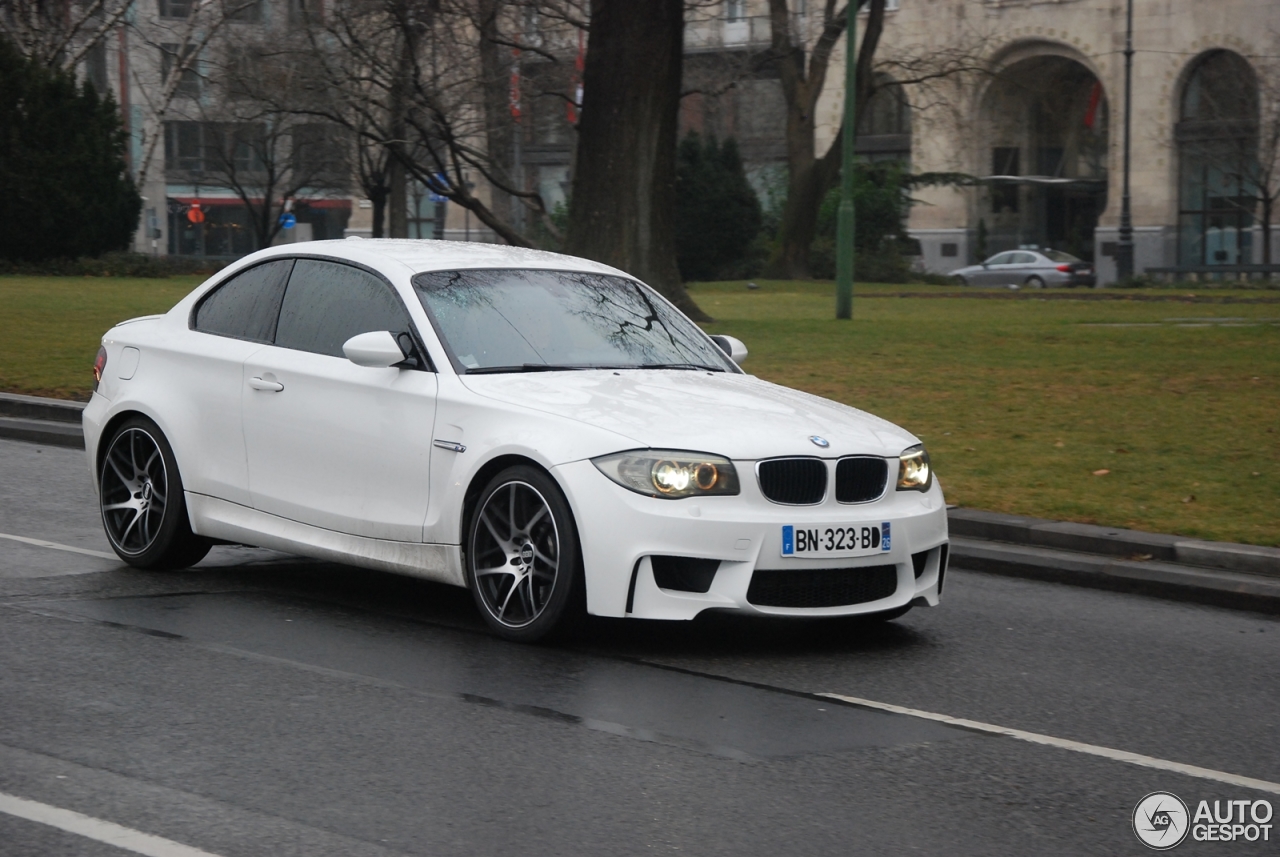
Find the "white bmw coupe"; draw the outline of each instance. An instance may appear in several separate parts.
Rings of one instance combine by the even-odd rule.
[[[425,241],[347,239],[278,246],[246,257],[205,282],[166,314],[124,321],[106,333],[95,363],[95,391],[84,413],[86,448],[108,539],[123,561],[141,568],[182,568],[198,562],[215,543],[239,543],[417,576],[469,588],[485,620],[500,636],[536,641],[583,615],[689,620],[708,608],[800,618],[858,614],[893,619],[916,605],[937,606],[947,563],[947,521],[943,496],[920,441],[899,427],[850,407],[762,381],[738,369],[747,349],[731,336],[709,336],[654,291],[619,270],[578,258],[502,246]]]

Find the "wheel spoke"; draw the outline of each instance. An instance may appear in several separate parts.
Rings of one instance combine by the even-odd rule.
[[[141,510],[137,509],[128,526],[119,538],[119,541],[122,546],[126,546],[129,535],[138,521],[143,515]]]
[[[508,526],[509,532],[508,541],[514,541],[516,533],[515,517],[516,503],[516,488],[515,484],[508,486],[509,499],[508,520]]]
[[[488,514],[486,509],[486,514],[482,516],[482,521],[492,537],[498,546],[505,551],[509,548],[510,542],[508,539],[503,539],[498,533],[492,520],[492,516]]]
[[[477,577],[505,574],[515,576],[519,574],[511,565],[503,563],[503,565],[482,569],[477,569],[475,573]]]
[[[545,505],[541,505],[537,512],[531,517],[529,521],[525,523],[521,530],[530,534],[535,524],[547,514],[548,510]]]
[[[498,612],[498,617],[500,620],[505,618],[506,609],[513,595],[515,594],[519,587],[520,580],[516,579],[513,583],[506,595]]]
[[[114,511],[127,508],[136,509],[138,508],[136,502],[131,499],[127,501],[109,504],[102,507],[103,511],[106,512]]]

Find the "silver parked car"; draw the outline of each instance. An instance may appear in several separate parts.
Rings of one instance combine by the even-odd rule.
[[[1032,249],[1028,248],[998,253],[980,264],[962,268],[952,272],[951,276],[960,285],[1021,287],[1025,286],[1030,288],[1057,287],[1093,286],[1097,280],[1091,264],[1069,254],[1051,249]]]

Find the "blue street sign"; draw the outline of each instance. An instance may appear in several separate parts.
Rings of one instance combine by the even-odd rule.
[[[448,201],[448,197],[440,194],[435,191],[433,187],[445,188],[449,187],[447,179],[444,174],[438,174],[434,176],[432,181],[428,186],[428,197],[431,202],[439,203]]]
[[[291,229],[295,227],[297,222],[296,217],[293,213],[285,212],[279,216],[279,222],[283,229]]]

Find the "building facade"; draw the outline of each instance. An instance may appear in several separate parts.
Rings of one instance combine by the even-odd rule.
[[[978,179],[974,186],[921,189],[911,215],[910,231],[922,244],[924,267],[940,274],[1022,244],[1061,249],[1095,262],[1101,283],[1114,281],[1122,193],[1126,0],[902,0],[887,18],[878,56],[887,75],[920,67],[900,60],[945,55],[983,59],[982,70],[956,75],[950,88],[906,85],[901,90],[911,118],[899,126],[909,137],[910,166],[914,172],[962,172]],[[1130,186],[1136,272],[1158,268],[1258,264],[1264,259],[1260,197],[1275,193],[1279,155],[1273,134],[1280,83],[1280,5],[1273,0],[1134,0]],[[820,148],[834,137],[842,113],[843,78],[834,75],[821,102]],[[1280,241],[1272,234],[1273,260],[1280,261]]]

